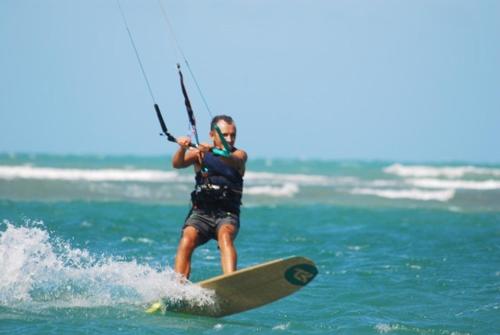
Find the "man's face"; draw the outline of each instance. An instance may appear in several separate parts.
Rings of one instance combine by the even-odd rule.
[[[224,138],[231,148],[234,146],[236,137],[236,127],[233,122],[233,124],[227,123],[223,120],[220,120],[217,124]],[[214,128],[210,133],[210,135],[216,147],[223,149],[224,147],[222,143],[216,130]]]

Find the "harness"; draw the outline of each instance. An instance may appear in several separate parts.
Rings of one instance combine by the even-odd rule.
[[[216,211],[220,210],[237,214],[239,214],[240,210],[243,186],[243,179],[239,172],[234,168],[224,163],[220,158],[211,152],[207,152],[204,156],[202,164],[202,169],[196,173],[195,179],[196,183],[195,188],[191,195],[193,207],[209,211]],[[233,148],[233,151],[237,149]]]

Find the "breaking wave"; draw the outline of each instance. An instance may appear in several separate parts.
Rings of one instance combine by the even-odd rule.
[[[426,191],[418,189],[380,189],[362,188],[359,188],[352,190],[352,194],[369,195],[373,195],[384,198],[393,199],[408,199],[426,201],[439,201],[444,202],[448,201],[454,197],[456,191],[452,190]]]
[[[313,174],[258,171],[247,171],[245,175],[244,203],[252,205],[266,203],[271,198],[281,202],[305,200],[315,202],[327,202],[331,199],[341,199],[345,195],[351,198],[355,195],[371,196],[389,199],[408,199],[418,201],[433,201],[444,202],[452,200],[459,190],[461,197],[474,197],[480,192],[500,189],[500,168],[472,166],[442,166],[393,164],[385,167],[368,168],[361,172],[355,169],[341,170],[335,164],[331,170],[318,169],[321,173]],[[152,201],[176,203],[186,203],[194,183],[192,171],[165,171],[160,169],[116,168],[89,169],[81,168],[38,167],[28,164],[22,165],[12,165],[0,166],[0,183],[9,186],[0,188],[0,198],[65,200],[82,199]],[[497,197],[492,193],[489,197]],[[38,187],[43,183],[43,188]]]
[[[41,167],[34,167],[27,164],[22,166],[0,166],[0,178],[9,180],[12,179],[34,179],[43,180],[86,181],[127,181],[150,182],[165,182],[178,181],[184,177],[173,171],[168,172],[157,170],[139,170],[117,169],[69,169]]]
[[[384,173],[392,174],[403,177],[435,177],[458,178],[464,177],[466,175],[474,175],[493,176],[500,177],[500,169],[496,168],[491,168],[471,166],[442,166],[410,165],[394,164],[384,168]]]
[[[43,167],[36,167],[29,165],[19,165],[15,166],[0,166],[0,179],[10,180],[19,179],[53,180],[72,181],[111,182],[183,182],[192,183],[194,179],[192,175],[180,173],[176,171],[167,171],[148,169],[77,169]],[[304,185],[329,185],[346,182],[345,178],[340,178],[336,179],[320,175],[291,174],[260,172],[252,172],[250,171],[245,174],[245,182],[254,183],[270,183],[274,184],[287,183],[294,183]]]
[[[281,186],[256,186],[248,187],[244,190],[245,194],[252,195],[262,195],[276,197],[292,197],[299,192],[299,186],[293,183],[287,183]]]
[[[469,180],[448,180],[438,179],[427,178],[423,179],[407,179],[404,181],[408,184],[423,188],[440,189],[454,189],[477,190],[491,190],[500,189],[500,181],[494,180],[477,181]]]

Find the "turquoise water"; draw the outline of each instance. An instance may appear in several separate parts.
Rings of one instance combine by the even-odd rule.
[[[203,318],[176,314],[148,315],[143,312],[149,302],[165,296],[205,304],[210,295],[191,284],[180,285],[171,269],[182,223],[188,209],[188,195],[193,183],[190,171],[175,172],[170,168],[168,157],[125,157],[0,155],[0,330],[1,334],[80,334],[253,334],[499,334],[500,327],[500,166],[460,164],[399,164],[395,162],[361,162],[262,160],[249,163],[242,215],[242,226],[237,241],[240,268],[291,255],[302,255],[313,259],[319,267],[319,274],[313,282],[296,294],[262,308],[220,319]],[[218,251],[214,241],[197,249],[194,256],[192,280],[196,282],[220,273]]]

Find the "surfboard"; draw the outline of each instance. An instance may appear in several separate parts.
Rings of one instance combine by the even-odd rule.
[[[165,300],[154,303],[145,312],[152,313],[162,310],[195,315],[214,317],[222,317],[250,310],[270,303],[294,293],[312,281],[318,272],[314,262],[307,258],[298,256],[294,256],[284,259],[279,259],[239,270],[230,274],[218,276],[196,283],[206,289],[213,290],[215,295],[215,304],[208,306],[193,306],[188,303],[171,305]]]

